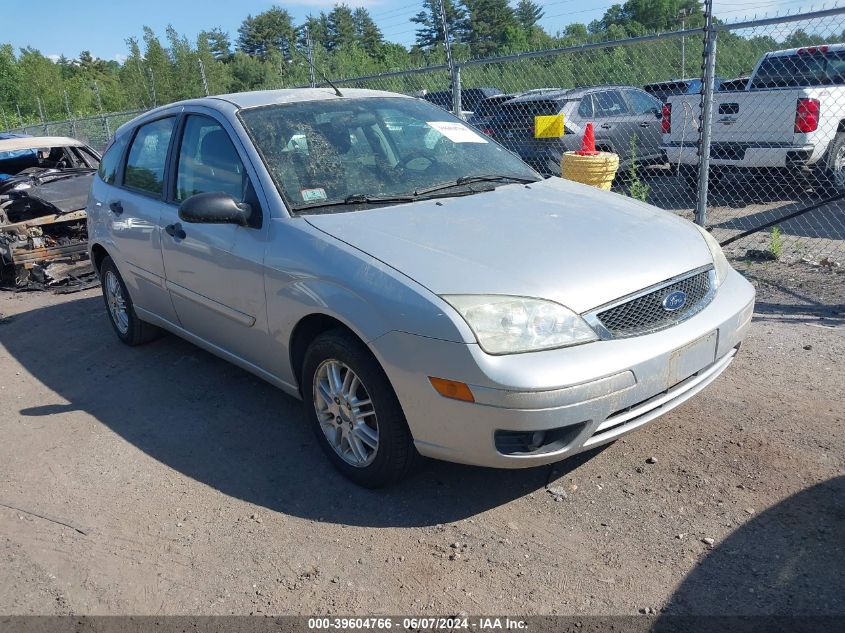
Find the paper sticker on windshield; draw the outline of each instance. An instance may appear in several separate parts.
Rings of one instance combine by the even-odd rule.
[[[482,136],[478,134],[468,127],[462,124],[454,122],[446,122],[430,121],[426,124],[431,127],[450,140],[455,143],[487,143],[488,141]]]
[[[302,189],[300,191],[303,201],[308,202],[327,200],[327,194],[323,188],[311,188],[309,189]]]

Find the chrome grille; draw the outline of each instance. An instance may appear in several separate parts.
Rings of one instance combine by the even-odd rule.
[[[627,301],[595,313],[596,318],[612,337],[627,337],[663,329],[690,317],[702,309],[712,297],[711,291],[711,271],[703,271],[667,284]],[[669,311],[663,307],[663,301],[668,295],[678,291],[686,293],[686,302],[680,310]]]

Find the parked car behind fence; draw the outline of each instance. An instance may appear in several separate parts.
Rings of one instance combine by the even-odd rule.
[[[560,161],[564,151],[578,150],[586,123],[593,123],[597,149],[618,154],[620,158],[620,169],[627,169],[632,163],[632,145],[636,146],[636,161],[645,163],[662,162],[663,156],[660,146],[661,132],[661,102],[641,89],[628,86],[597,86],[531,94],[514,98],[504,103],[489,123],[490,134],[498,141],[516,153],[541,173],[548,175],[560,175]],[[565,125],[564,135],[559,138],[535,138],[535,116],[563,114]]]

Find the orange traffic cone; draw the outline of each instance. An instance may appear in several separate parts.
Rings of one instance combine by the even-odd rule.
[[[592,156],[600,154],[596,150],[593,123],[587,123],[582,139],[581,149],[575,153],[582,156]]]

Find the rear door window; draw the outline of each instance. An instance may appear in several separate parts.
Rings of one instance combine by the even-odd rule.
[[[113,142],[106,151],[99,166],[98,175],[106,184],[113,184],[116,182],[118,169],[126,147],[129,135],[125,134],[117,138]]]
[[[653,113],[661,111],[662,104],[655,98],[646,93],[635,90],[628,90],[626,93],[628,100],[635,114],[640,115]]]
[[[151,122],[141,126],[137,131],[128,152],[123,183],[126,187],[150,194],[160,196],[163,190],[165,169],[169,144],[172,135],[175,118],[169,117]]]
[[[578,115],[582,118],[590,118],[594,116],[594,111],[592,95],[588,94],[582,98],[578,108]]]
[[[616,90],[594,93],[595,117],[610,117],[626,115],[630,113],[627,105],[620,92]]]

